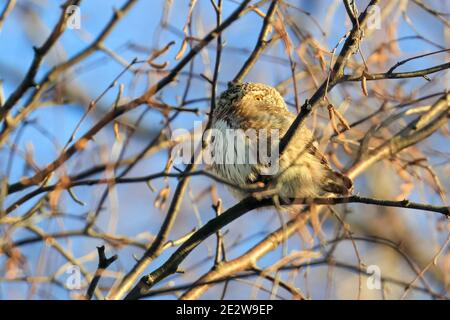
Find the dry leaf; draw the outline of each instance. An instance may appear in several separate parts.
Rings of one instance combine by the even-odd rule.
[[[365,96],[368,96],[367,81],[365,74],[363,73],[361,81],[361,85],[362,91]]]
[[[170,194],[170,188],[167,186],[166,186],[159,192],[154,202],[154,207],[158,209],[163,210],[164,209],[167,202],[167,200]]]
[[[181,47],[179,51],[175,57],[175,60],[179,60],[182,56],[186,50],[187,46],[187,39],[184,39],[182,43]]]

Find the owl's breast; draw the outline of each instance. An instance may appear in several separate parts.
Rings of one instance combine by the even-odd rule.
[[[209,150],[210,156],[211,166],[215,173],[234,184],[238,186],[243,186],[252,182],[257,176],[257,160],[255,156],[256,146],[249,139],[246,135],[244,130],[232,126],[225,120],[218,120],[213,123],[211,133]]]

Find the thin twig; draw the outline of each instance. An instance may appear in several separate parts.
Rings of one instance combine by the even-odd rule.
[[[117,255],[114,255],[108,258],[106,257],[105,252],[105,246],[99,246],[101,247],[97,247],[99,259],[98,266],[94,276],[87,290],[86,297],[87,300],[91,300],[94,292],[103,273],[118,257]]]

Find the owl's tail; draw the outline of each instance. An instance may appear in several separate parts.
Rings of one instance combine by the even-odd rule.
[[[350,195],[353,189],[353,183],[351,179],[344,175],[338,172],[334,171],[330,169],[327,173],[323,182],[322,189],[326,192],[331,193],[337,195],[341,195],[345,196]]]

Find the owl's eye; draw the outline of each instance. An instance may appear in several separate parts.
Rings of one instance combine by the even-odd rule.
[[[263,100],[261,96],[257,96],[254,98],[258,101],[262,101]]]

